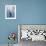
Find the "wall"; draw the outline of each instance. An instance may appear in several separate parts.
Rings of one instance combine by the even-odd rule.
[[[1,43],[4,44],[8,43],[8,41],[7,37],[10,31],[11,32],[12,30],[12,32],[16,32],[16,35],[18,31],[17,28],[17,24],[46,24],[46,0],[0,0],[0,45]],[[13,4],[11,5],[16,4],[16,20],[5,20],[5,5],[8,4]],[[17,42],[17,41],[16,40],[16,42]]]

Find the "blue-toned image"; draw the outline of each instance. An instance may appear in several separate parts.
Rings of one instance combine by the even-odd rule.
[[[15,7],[8,7],[7,10],[7,17],[15,17]]]
[[[16,5],[5,5],[5,18],[8,19],[16,19]]]

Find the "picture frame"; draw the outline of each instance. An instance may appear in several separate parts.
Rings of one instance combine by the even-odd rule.
[[[5,5],[5,19],[16,19],[16,5]]]

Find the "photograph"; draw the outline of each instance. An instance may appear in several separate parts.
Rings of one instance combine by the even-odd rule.
[[[5,19],[16,19],[16,5],[5,5]]]

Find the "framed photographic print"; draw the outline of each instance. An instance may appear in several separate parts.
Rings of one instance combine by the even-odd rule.
[[[16,19],[16,5],[5,5],[5,19]]]

